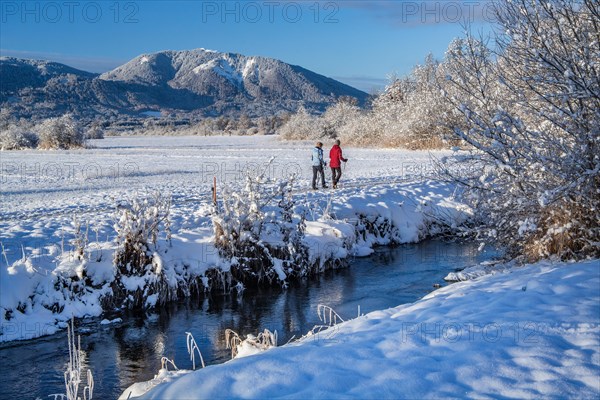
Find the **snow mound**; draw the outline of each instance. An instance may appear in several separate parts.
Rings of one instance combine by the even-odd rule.
[[[378,311],[341,324],[295,343],[177,377],[153,387],[146,393],[135,398],[148,399],[213,398],[439,398],[457,397],[486,398],[598,398],[600,394],[600,261],[555,264],[544,262],[449,286],[432,293],[418,302],[383,311]]]
[[[499,272],[503,272],[511,268],[515,267],[514,263],[483,262],[483,263],[476,265],[468,267],[460,271],[452,272],[447,275],[443,280],[450,282],[455,282],[466,281],[474,279],[490,274],[494,274]]]

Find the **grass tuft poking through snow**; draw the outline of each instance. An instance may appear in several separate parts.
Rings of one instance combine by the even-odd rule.
[[[233,359],[237,356],[238,348],[238,347],[243,341],[241,338],[238,334],[238,333],[230,329],[226,329],[225,332],[226,347],[227,349],[231,349],[231,358]]]
[[[193,366],[193,370],[196,370],[195,355],[197,351],[198,354],[201,362],[202,368],[205,368],[205,364],[203,358],[203,357],[197,344],[191,332],[186,332],[186,340],[187,350],[190,356],[190,360],[192,361]]]
[[[227,349],[231,349],[231,353],[232,359],[244,357],[262,352],[274,347],[277,347],[277,342],[278,338],[277,331],[273,332],[267,329],[260,333],[256,336],[252,334],[248,334],[245,340],[242,340],[238,333],[230,329],[226,329],[225,333]]]
[[[161,360],[161,370],[169,371],[168,370],[170,364],[175,371],[179,370],[177,366],[175,365],[174,361],[170,359],[167,357],[162,357]]]

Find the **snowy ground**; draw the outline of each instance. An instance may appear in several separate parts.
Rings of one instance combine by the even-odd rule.
[[[468,211],[453,200],[451,187],[422,180],[431,170],[430,154],[426,152],[372,149],[345,149],[344,156],[350,159],[345,169],[341,191],[307,192],[311,175],[310,158],[312,142],[282,142],[273,137],[119,137],[92,141],[92,149],[72,151],[34,151],[0,152],[0,178],[2,182],[0,197],[0,241],[3,247],[0,273],[1,341],[30,338],[57,332],[71,315],[78,317],[101,315],[100,296],[109,290],[108,284],[114,275],[112,260],[116,205],[123,201],[157,192],[172,196],[173,246],[160,255],[175,281],[183,265],[191,267],[185,272],[200,275],[212,266],[227,270],[228,264],[219,259],[212,244],[213,230],[208,213],[213,178],[234,186],[242,183],[245,170],[265,170],[271,156],[276,158],[265,174],[274,180],[284,179],[294,172],[300,176],[295,196],[310,211],[307,241],[313,250],[311,257],[327,256],[368,255],[373,245],[389,243],[390,237],[353,238],[354,228],[348,222],[360,212],[375,220],[382,217],[394,222],[398,229],[393,233],[399,242],[414,242],[426,234],[427,222],[435,214],[449,222],[462,220]],[[85,272],[94,281],[94,289],[83,288],[84,293],[74,300],[69,290],[56,286],[57,275],[73,282]],[[74,233],[78,225],[88,230],[87,260],[83,263],[72,255]],[[340,221],[321,221],[326,210]]]
[[[213,398],[359,398],[363,399],[400,398],[418,399],[431,398],[598,398],[600,394],[600,267],[598,260],[569,264],[555,264],[544,262],[452,285],[434,292],[418,302],[368,314],[290,344],[190,373],[161,371],[155,380],[134,385],[123,393],[123,397],[150,399]]]

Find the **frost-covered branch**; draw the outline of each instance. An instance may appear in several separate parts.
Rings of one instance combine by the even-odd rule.
[[[449,159],[451,163],[472,163],[480,168],[472,168],[469,174],[455,174],[456,182],[468,189],[466,196],[472,202],[488,235],[507,247],[512,255],[523,255],[532,260],[554,255],[563,258],[599,257],[600,253],[600,212],[597,206],[600,202],[600,108],[600,76],[597,71],[600,48],[598,21],[599,6],[596,2],[567,0],[500,0],[495,3],[494,11],[499,27],[494,47],[470,36],[452,43],[443,64],[447,72],[449,85],[443,95],[464,117],[467,127],[455,129],[455,134],[476,149],[470,157]]]

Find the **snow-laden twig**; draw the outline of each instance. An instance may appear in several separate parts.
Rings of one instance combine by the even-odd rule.
[[[91,370],[87,369],[87,381],[88,385],[85,387],[83,392],[84,396],[84,400],[90,400],[93,398],[94,382],[93,376]],[[86,397],[86,393],[87,391],[87,395]]]
[[[337,312],[327,305],[319,304],[317,308],[317,311],[319,319],[323,324],[330,327],[338,324],[338,322],[345,322],[343,318],[341,318]]]
[[[80,336],[75,337],[74,322],[74,318],[72,318],[70,325],[67,326],[68,345],[69,355],[69,361],[67,365],[67,369],[64,374],[64,377],[66,393],[64,396],[67,400],[80,400],[79,394],[79,386],[82,382],[82,374],[83,368]],[[87,379],[87,384],[83,389],[83,400],[92,400],[93,396],[94,382],[92,372],[88,369],[86,373]],[[53,395],[56,399],[58,395]]]
[[[6,263],[6,266],[9,267],[10,267],[10,264],[8,260],[6,251],[4,246],[2,242],[0,242],[0,247],[2,251],[2,254]]]
[[[161,369],[167,370],[168,372],[168,366],[169,364],[175,369],[173,370],[178,370],[178,368],[175,364],[174,361],[166,357],[162,357],[161,360]]]
[[[231,357],[232,359],[236,357],[238,350],[238,345],[240,345],[243,341],[238,334],[234,331],[230,329],[226,329],[225,332],[226,347],[227,349],[231,349]]]
[[[338,315],[331,307],[325,305],[319,304],[317,308],[317,312],[319,319],[323,324],[316,325],[305,335],[297,340],[301,340],[307,337],[310,337],[330,328],[336,327],[338,323],[346,321]],[[331,335],[335,334],[334,330]]]
[[[195,370],[195,356],[196,350],[200,357],[201,365],[202,363],[202,368],[205,368],[205,364],[200,350],[191,332],[186,332],[186,340],[187,350],[190,356],[190,360],[192,361],[193,365],[193,370]]]

